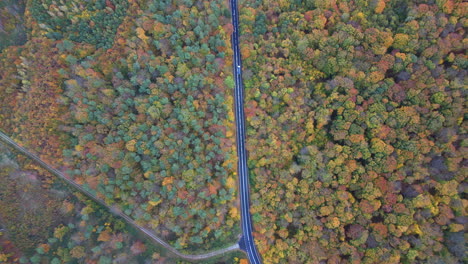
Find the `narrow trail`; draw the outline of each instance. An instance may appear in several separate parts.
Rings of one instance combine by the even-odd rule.
[[[83,187],[67,177],[59,171],[43,161],[37,156],[15,142],[9,137],[0,131],[0,143],[2,142],[22,154],[35,161],[40,166],[65,182],[95,202],[106,208],[115,215],[123,219],[130,225],[139,231],[154,243],[163,247],[178,257],[190,261],[204,260],[222,255],[230,252],[239,250],[239,244],[237,243],[225,248],[213,251],[203,254],[194,255],[190,254],[183,254],[156,235],[151,231],[139,225],[132,219],[120,210],[107,204],[102,200],[98,198],[93,194],[85,189]]]

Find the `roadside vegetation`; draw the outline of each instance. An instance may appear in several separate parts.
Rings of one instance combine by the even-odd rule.
[[[0,217],[2,226],[5,230],[0,237],[2,248],[0,259],[4,263],[77,263],[86,259],[93,260],[97,263],[111,263],[112,258],[128,261],[135,261],[139,258],[145,258],[157,260],[164,260],[163,256],[157,254],[152,257],[151,245],[136,239],[123,222],[112,217],[108,211],[78,193],[73,194],[60,180],[51,180],[47,172],[22,156],[17,156],[4,146],[0,145],[2,152],[0,159],[0,196],[4,198],[0,202]]]
[[[0,216],[2,232],[0,234],[0,262],[5,263],[81,263],[86,262],[99,264],[120,262],[129,263],[187,263],[162,247],[157,246],[131,226],[127,225],[123,219],[115,217],[107,208],[103,207],[76,190],[71,189],[62,181],[58,178],[52,179],[48,172],[39,167],[32,161],[0,144],[0,198]],[[233,252],[216,258],[203,260],[203,263],[231,262],[240,256],[241,252]]]
[[[375,0],[267,1],[241,0],[241,48],[243,57],[248,157],[252,187],[251,196],[256,243],[265,263],[460,263],[467,259],[465,247],[466,205],[466,92],[467,60],[466,49],[467,3],[460,0]],[[238,210],[234,119],[230,12],[225,0],[41,0],[7,1],[0,2],[0,129],[108,204],[123,212],[184,253],[201,253],[233,244],[240,233],[240,216]],[[177,262],[160,249],[154,248],[107,211],[78,194],[73,196],[56,179],[21,156],[17,156],[0,145],[0,263],[112,263]],[[237,256],[230,255],[220,262],[238,262]]]
[[[464,231],[466,224],[466,129],[465,110],[467,62],[465,37],[467,4],[457,0],[425,1],[378,0],[374,1],[260,1],[242,0],[241,5],[241,44],[246,92],[247,143],[253,188],[252,201],[257,243],[265,263],[379,263],[459,263],[466,259]]]
[[[240,215],[237,209],[236,161],[233,112],[230,35],[230,13],[224,1],[66,1],[32,0],[26,3],[25,21],[31,30],[29,41],[22,46],[8,46],[0,54],[0,129],[52,166],[57,168],[110,205],[116,206],[140,225],[154,231],[157,235],[182,252],[196,254],[231,245],[237,241],[240,233]]]

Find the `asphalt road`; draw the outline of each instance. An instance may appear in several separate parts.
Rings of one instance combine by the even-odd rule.
[[[245,145],[245,126],[244,103],[244,90],[242,82],[242,66],[241,55],[239,45],[239,27],[238,0],[230,0],[232,18],[232,22],[234,30],[232,34],[233,62],[233,72],[235,80],[235,90],[234,94],[235,104],[236,129],[238,162],[239,188],[241,207],[241,216],[242,236],[239,242],[240,248],[247,253],[250,264],[261,264],[261,258],[257,251],[252,233],[253,228],[250,211],[249,180],[249,174],[247,165],[247,161]]]

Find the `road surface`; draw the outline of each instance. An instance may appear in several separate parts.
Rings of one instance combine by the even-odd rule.
[[[232,40],[231,38],[233,53],[233,71],[235,82],[234,94],[237,144],[238,164],[239,186],[239,191],[241,206],[241,218],[242,236],[239,242],[240,248],[247,253],[250,264],[258,264],[262,263],[254,242],[252,231],[253,229],[250,211],[249,182],[249,177],[245,145],[245,127],[244,104],[244,90],[242,82],[242,68],[241,55],[239,45],[239,29],[238,0],[230,0],[233,27]]]

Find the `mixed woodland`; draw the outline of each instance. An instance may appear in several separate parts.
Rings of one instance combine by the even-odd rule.
[[[230,39],[231,28],[229,6],[223,1],[100,1],[31,0],[25,3],[24,22],[28,32],[28,40],[24,45],[6,47],[0,54],[0,122],[2,131],[102,200],[134,219],[139,225],[152,231],[180,251],[193,254],[224,247],[237,242],[240,229],[237,195],[236,156],[234,143],[233,86]],[[0,208],[0,216],[6,215],[14,204]],[[95,257],[86,253],[84,257],[94,261]]]
[[[252,186],[252,209],[258,248],[266,263],[461,263],[466,260],[467,188],[466,90],[468,61],[466,51],[467,2],[453,0],[421,1],[390,0],[356,1],[325,0],[317,1],[264,1],[242,0],[241,5],[241,45],[246,93],[247,143]]]
[[[5,146],[0,144],[0,207],[3,208],[0,213],[2,232],[0,232],[0,263],[96,263],[100,264],[121,263],[187,263],[165,249],[153,243],[122,219],[116,218],[111,211],[95,202],[74,189],[70,189],[63,181],[53,177],[46,171],[27,158],[10,150]],[[234,262],[241,257],[240,253],[232,253],[213,259],[204,260],[204,264]]]
[[[240,0],[240,25],[247,128],[248,163],[250,170],[252,214],[256,244],[265,263],[461,263],[466,260],[467,190],[466,88],[468,64],[466,35],[468,4],[460,0],[319,0]],[[235,243],[240,233],[240,217],[238,208],[233,90],[230,9],[227,0],[9,0],[0,2],[0,130],[95,195],[185,253],[202,253]],[[0,263],[177,263],[101,206],[67,189],[66,185],[25,158],[0,145]],[[223,263],[239,263],[239,258],[227,256]]]
[[[54,179],[45,171],[24,157],[16,155],[5,147],[0,145],[1,152],[0,157],[0,204],[1,210],[0,215],[2,227],[6,230],[0,234],[0,263],[79,263],[85,259],[94,260],[98,263],[112,263],[113,260],[137,263],[141,260],[150,259],[157,261],[164,261],[165,257],[157,253],[152,245],[136,238],[135,230],[130,231],[123,221],[116,219],[106,210],[78,193],[74,193],[58,180]]]

